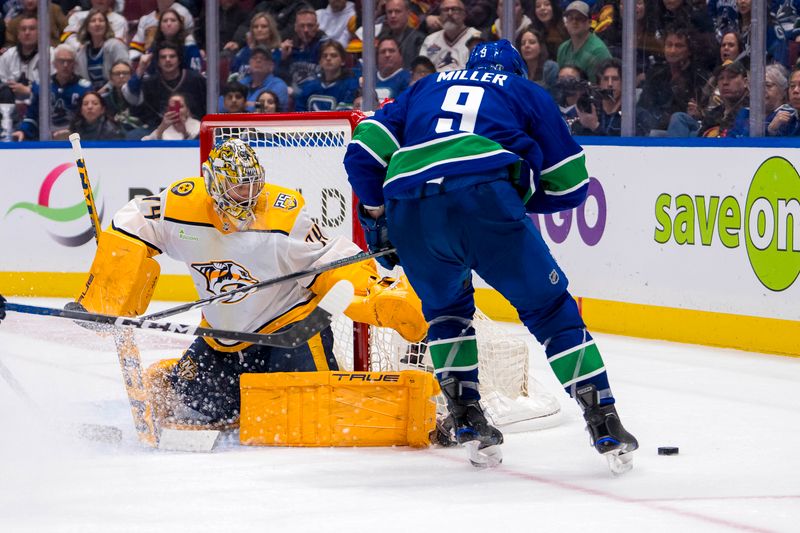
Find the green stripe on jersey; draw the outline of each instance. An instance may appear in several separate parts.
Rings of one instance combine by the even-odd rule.
[[[588,173],[585,163],[585,156],[582,152],[579,156],[551,170],[544,171],[541,176],[540,185],[546,192],[554,193],[559,193],[568,191],[588,179]]]
[[[596,344],[593,343],[588,345],[577,348],[573,351],[555,356],[548,360],[552,369],[563,386],[566,386],[600,370],[605,366]],[[580,361],[580,369],[576,368]]]
[[[508,153],[500,144],[483,137],[472,134],[458,134],[444,138],[401,149],[395,153],[391,160],[384,185],[394,180],[418,173],[434,166],[462,161],[478,159],[501,153]]]
[[[359,141],[371,150],[387,164],[395,151],[400,148],[397,142],[384,127],[374,121],[364,120],[359,124],[354,132],[353,141]]]
[[[457,369],[462,368],[467,369],[478,364],[478,351],[476,339],[474,337],[463,339],[452,339],[454,340],[429,345],[429,349],[434,367],[437,370],[444,368]]]

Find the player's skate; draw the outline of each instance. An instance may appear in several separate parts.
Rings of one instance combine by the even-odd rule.
[[[502,454],[500,446],[503,442],[503,436],[501,432],[489,424],[477,400],[465,401],[461,400],[461,382],[455,378],[451,377],[440,382],[441,388],[447,400],[449,412],[452,419],[455,439],[459,444],[463,444],[468,451],[469,459],[472,465],[480,468],[498,466],[502,461]]]
[[[584,411],[583,416],[587,423],[586,428],[590,435],[591,444],[596,450],[607,458],[612,474],[622,474],[632,469],[632,452],[638,448],[638,441],[622,425],[615,408],[614,404],[599,405],[598,394],[595,385],[588,385],[576,391],[576,399]]]

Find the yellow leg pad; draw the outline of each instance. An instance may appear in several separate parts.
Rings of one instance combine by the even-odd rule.
[[[429,434],[435,428],[436,408],[433,398],[439,391],[438,384],[430,373],[413,370],[398,372],[313,372],[242,374],[240,381],[241,397],[240,442],[247,445],[318,447],[316,446],[383,446],[404,445],[423,447],[430,444]]]
[[[147,246],[141,242],[116,232],[107,230],[101,233],[97,251],[84,290],[77,300],[91,312],[127,316],[134,316],[143,314],[147,308],[159,277],[160,269],[158,262],[151,258]]]

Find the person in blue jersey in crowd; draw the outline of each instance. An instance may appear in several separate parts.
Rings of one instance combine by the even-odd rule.
[[[76,53],[72,47],[62,43],[54,49],[52,62],[55,72],[50,78],[50,127],[51,135],[54,140],[65,140],[70,132],[69,126],[71,121],[79,109],[77,104],[85,92],[90,91],[91,85],[89,81],[79,77],[74,71]],[[27,109],[25,118],[16,130],[12,134],[12,139],[16,141],[31,140],[39,140],[39,83],[34,82],[31,88],[32,94],[32,100]]]
[[[258,44],[250,51],[249,64],[249,73],[241,77],[233,77],[228,81],[237,81],[247,88],[246,104],[248,112],[252,110],[259,95],[265,91],[271,91],[279,95],[281,103],[281,111],[286,111],[289,98],[288,88],[285,82],[273,73],[275,68],[272,52],[266,47]],[[224,96],[219,96],[218,105],[221,112],[229,112],[224,103]]]
[[[403,57],[397,40],[392,37],[386,37],[379,39],[377,47],[377,64],[378,68],[376,84],[377,101],[381,102],[387,99],[394,98],[409,86],[411,78],[411,73],[403,67]]]
[[[435,73],[418,81],[396,99],[359,124],[343,159],[349,180],[360,200],[358,211],[371,251],[395,245],[396,254],[381,257],[385,267],[401,264],[422,301],[424,315],[429,324],[430,356],[449,407],[455,440],[467,448],[471,462],[477,466],[496,466],[502,459],[499,446],[504,441],[501,432],[489,424],[479,404],[478,351],[472,320],[475,312],[472,279],[473,270],[510,301],[529,330],[544,344],[550,366],[566,390],[581,406],[593,446],[608,458],[612,471],[619,474],[632,468],[631,453],[639,444],[620,422],[602,358],[567,288],[567,279],[527,213],[552,213],[576,207],[585,200],[589,182],[583,151],[571,136],[555,103],[545,90],[527,79],[525,61],[507,39],[475,46],[464,70]]]
[[[345,65],[346,57],[345,49],[338,41],[330,40],[322,45],[320,51],[320,73],[318,77],[302,84],[300,93],[295,98],[295,111],[301,112],[310,111],[329,111],[347,109],[352,109],[355,98],[359,87],[358,80]]]

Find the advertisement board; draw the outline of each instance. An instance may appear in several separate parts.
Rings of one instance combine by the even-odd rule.
[[[586,297],[625,302],[800,321],[800,281],[800,175],[800,151],[786,149],[586,146],[586,153],[591,182],[587,202],[574,210],[552,215],[532,215],[554,254],[570,278],[572,293]]]
[[[552,215],[530,215],[570,280],[570,289],[584,307],[587,323],[609,331],[788,353],[800,353],[795,340],[800,334],[800,207],[800,154],[796,148],[757,146],[588,145],[584,146],[591,179],[587,201],[576,209]],[[73,156],[66,143],[31,143],[35,148],[0,149],[2,195],[0,199],[0,293],[71,297],[83,282],[95,249]],[[103,226],[109,224],[112,214],[134,196],[155,194],[178,179],[199,174],[199,152],[195,142],[87,146],[84,151]],[[350,192],[343,169],[331,163],[310,178],[308,162],[296,157],[279,157],[268,165],[266,179],[302,190],[310,210],[328,234],[351,234]],[[489,314],[514,318],[494,292],[478,279],[479,302]],[[184,266],[161,257],[162,274],[190,289]],[[192,298],[184,289],[160,297]]]

